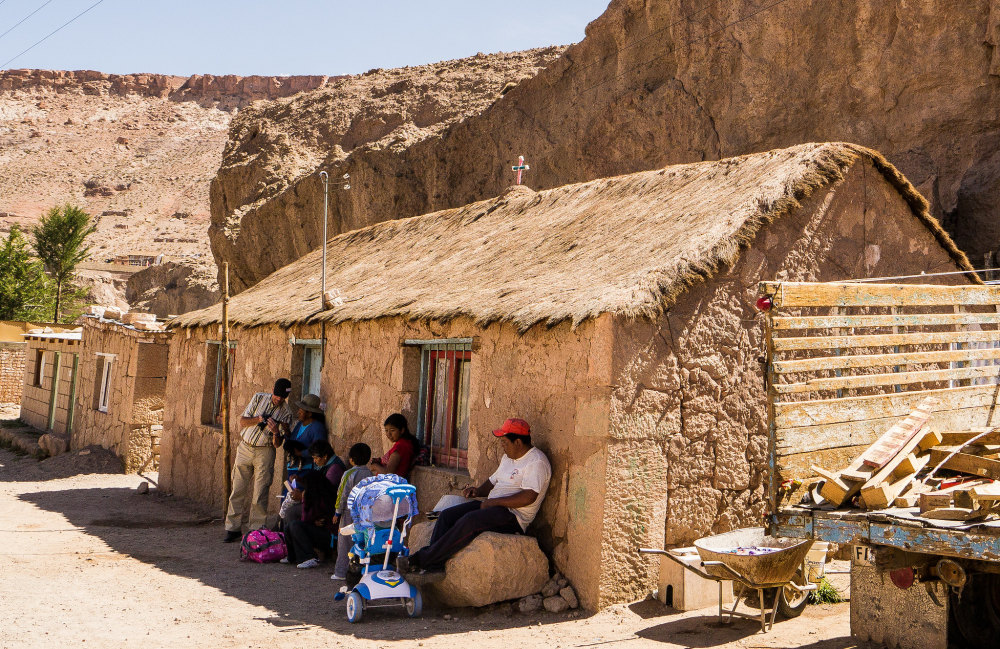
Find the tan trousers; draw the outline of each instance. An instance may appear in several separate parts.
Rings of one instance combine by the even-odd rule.
[[[224,527],[228,531],[241,531],[242,522],[249,500],[249,530],[258,529],[265,525],[268,506],[268,494],[272,483],[275,458],[275,450],[274,446],[253,447],[241,442],[237,448],[232,474],[232,490]]]

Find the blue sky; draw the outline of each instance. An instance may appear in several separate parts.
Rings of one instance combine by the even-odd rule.
[[[605,11],[609,0],[426,0],[422,2],[394,0],[324,1],[288,0],[106,0],[30,51],[4,64],[99,0],[0,0],[0,68],[93,69],[111,73],[150,72],[180,75],[200,73],[250,75],[359,73],[374,68],[400,67],[468,56],[480,52],[512,51],[554,44],[568,44],[583,39],[585,25]],[[35,10],[39,11],[11,31],[4,33]]]

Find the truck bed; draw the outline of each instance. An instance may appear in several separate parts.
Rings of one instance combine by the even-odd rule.
[[[771,520],[770,532],[776,535],[795,538],[806,538],[843,544],[863,544],[887,546],[907,551],[986,561],[1000,561],[1000,520],[972,524],[958,521],[935,521],[914,518],[915,509],[894,508],[875,511],[852,509],[825,510],[793,506],[781,508]]]

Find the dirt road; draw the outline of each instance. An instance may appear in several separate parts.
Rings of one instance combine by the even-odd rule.
[[[751,649],[758,648],[841,649],[861,647],[849,637],[847,605],[811,606],[801,618],[780,623],[766,636],[751,622],[738,621],[731,627],[719,626],[709,611],[680,614],[653,601],[614,607],[595,615],[582,613],[519,615],[503,604],[483,610],[426,610],[422,619],[408,620],[399,612],[371,612],[361,624],[349,625],[342,604],[333,602],[335,587],[326,569],[301,570],[285,565],[257,565],[238,562],[238,547],[221,543],[222,524],[194,505],[161,494],[137,495],[134,489],[144,478],[116,473],[116,460],[98,450],[82,455],[63,455],[40,462],[0,450],[0,647],[171,648],[199,647],[224,648],[392,647],[467,648],[542,646],[551,649],[578,647]]]

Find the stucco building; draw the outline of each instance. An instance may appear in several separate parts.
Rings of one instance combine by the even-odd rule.
[[[135,323],[124,323],[94,315],[84,315],[82,319],[82,340],[79,346],[79,384],[76,391],[76,424],[70,438],[70,448],[77,449],[91,445],[99,445],[112,451],[122,459],[126,472],[157,468],[159,441],[163,418],[169,332],[137,329]],[[144,319],[143,326],[149,326]]]
[[[972,268],[927,210],[927,201],[878,153],[849,144],[812,144],[714,162],[696,163],[539,191],[517,186],[498,198],[427,215],[385,222],[330,239],[327,285],[341,294],[327,309],[320,301],[320,251],[308,254],[230,301],[233,412],[277,377],[290,375],[298,393],[319,389],[337,452],[362,439],[380,453],[389,448],[380,425],[387,414],[402,410],[435,454],[437,467],[418,467],[412,477],[425,510],[442,492],[485,479],[496,468],[501,452],[490,431],[511,415],[530,421],[535,442],[553,462],[553,481],[533,531],[558,568],[575,586],[588,609],[644,597],[655,584],[655,563],[635,553],[635,547],[686,544],[700,535],[758,523],[763,513],[766,446],[761,330],[754,306],[760,279],[834,280]],[[223,506],[222,432],[217,425],[221,309],[212,307],[176,318],[169,358],[161,481],[167,490]]]

